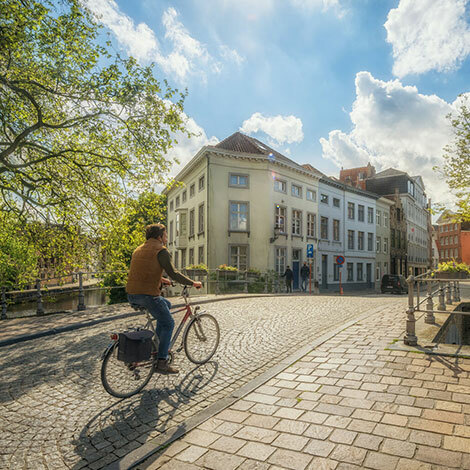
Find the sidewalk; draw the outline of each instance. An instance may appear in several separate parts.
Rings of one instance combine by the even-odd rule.
[[[385,470],[429,470],[449,468],[470,469],[470,358],[455,358],[388,350],[388,346],[395,340],[403,337],[405,318],[403,310],[398,308],[380,313],[352,325],[324,342],[250,393],[204,422],[176,441],[134,468],[152,470],[178,470],[293,469],[348,469],[367,468]]]

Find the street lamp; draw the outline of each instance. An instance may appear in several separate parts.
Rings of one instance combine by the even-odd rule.
[[[272,236],[270,239],[270,243],[274,243],[278,238],[281,230],[279,226],[276,224],[274,228],[273,238]]]

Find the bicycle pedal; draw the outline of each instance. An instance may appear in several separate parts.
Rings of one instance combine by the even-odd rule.
[[[181,345],[177,350],[176,348],[176,353],[178,353],[182,351],[183,347],[183,345]]]

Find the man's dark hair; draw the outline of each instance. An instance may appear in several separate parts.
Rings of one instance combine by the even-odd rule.
[[[146,239],[154,238],[156,239],[162,236],[166,229],[165,225],[157,223],[155,224],[151,224],[147,226],[146,227]]]

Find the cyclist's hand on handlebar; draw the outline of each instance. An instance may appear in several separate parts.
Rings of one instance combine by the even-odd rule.
[[[161,281],[164,286],[168,286],[172,285],[172,281],[169,279],[163,277],[162,276]]]
[[[194,286],[197,290],[198,289],[202,288],[202,282],[198,281],[194,281],[193,284],[193,288]]]

